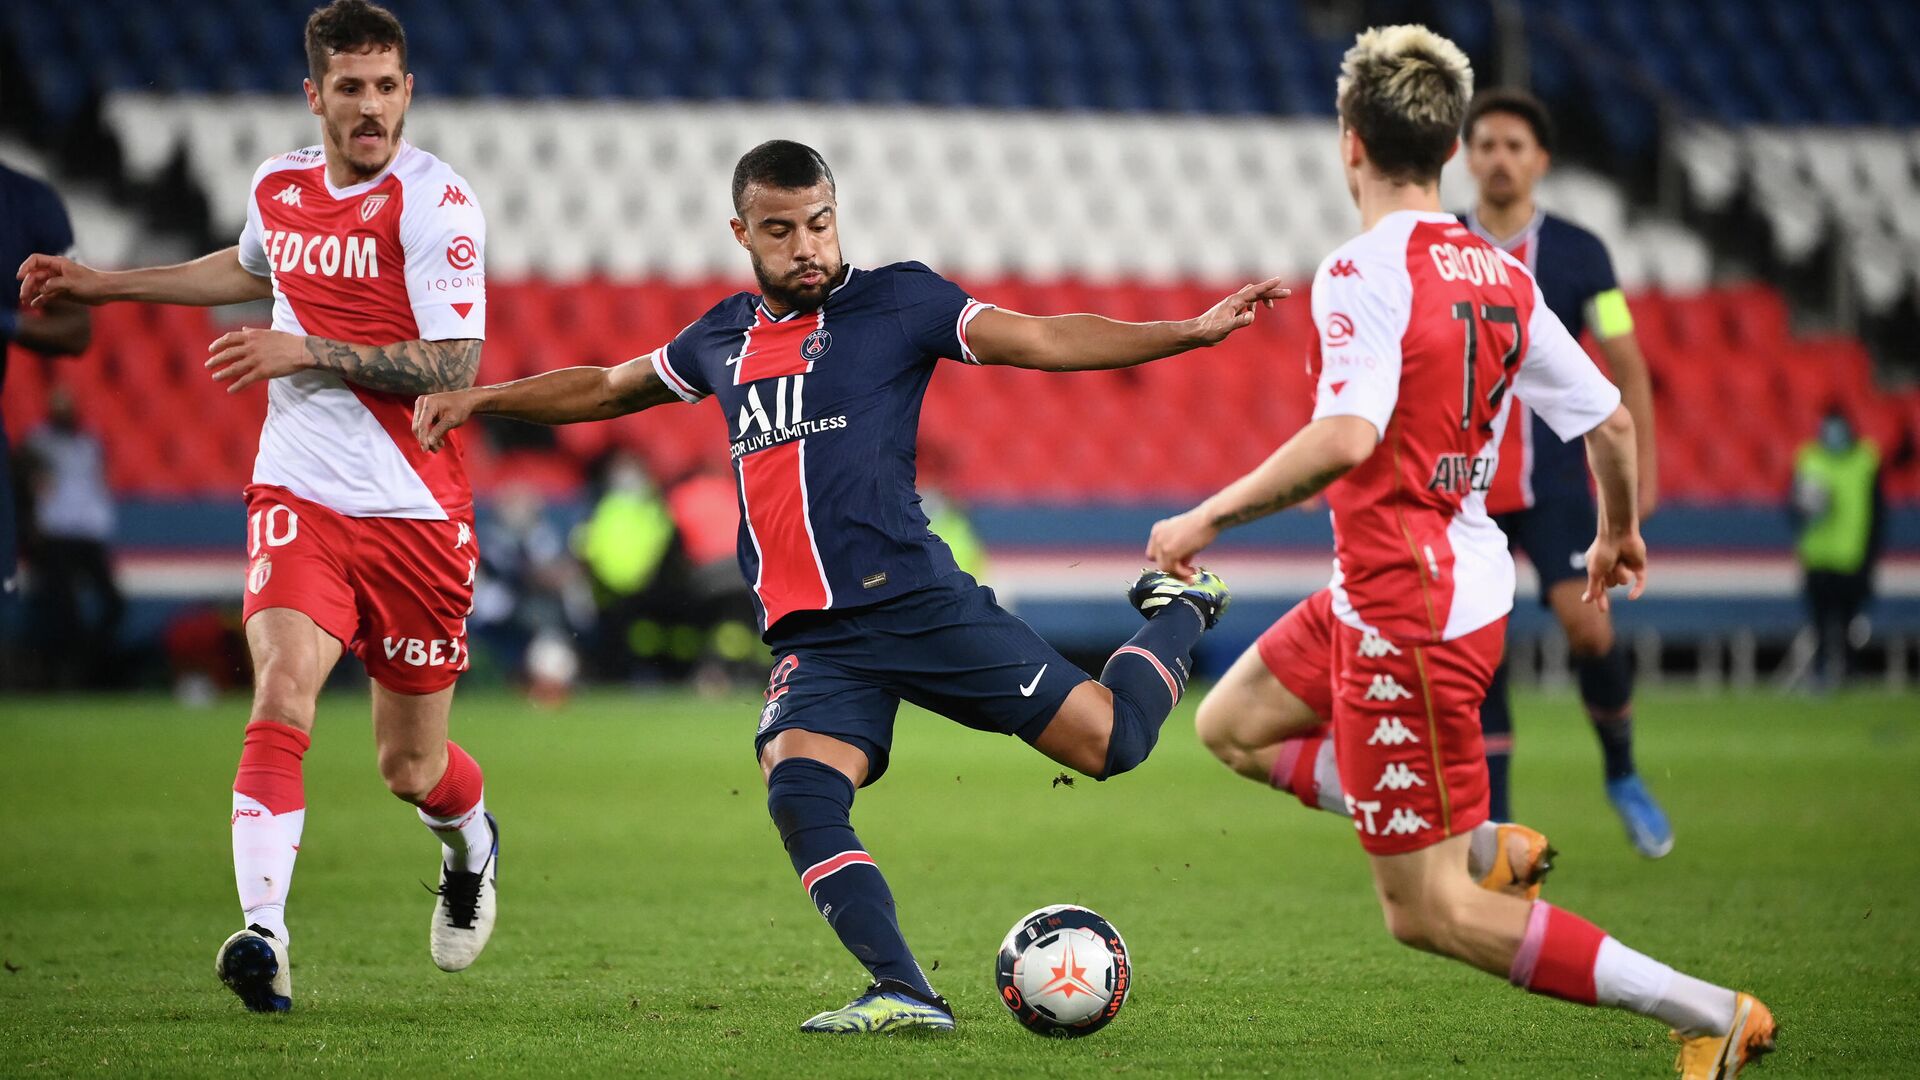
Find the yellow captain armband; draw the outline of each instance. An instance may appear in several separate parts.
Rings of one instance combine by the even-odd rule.
[[[1607,340],[1633,332],[1634,322],[1624,295],[1620,289],[1614,288],[1596,294],[1590,301],[1590,322],[1597,340]]]

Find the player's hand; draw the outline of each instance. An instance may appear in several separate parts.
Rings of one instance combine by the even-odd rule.
[[[1262,305],[1271,308],[1275,300],[1284,299],[1291,295],[1291,290],[1280,286],[1281,279],[1276,277],[1262,282],[1247,285],[1222,300],[1206,313],[1191,321],[1190,334],[1197,346],[1211,346],[1219,343],[1235,331],[1252,324],[1254,320],[1256,308]]]
[[[1191,560],[1217,538],[1220,530],[1199,507],[1185,513],[1156,522],[1151,531],[1145,555],[1159,570],[1178,575],[1189,583],[1197,577],[1198,569]]]
[[[210,358],[205,364],[215,382],[226,382],[230,394],[255,383],[296,373],[309,367],[305,337],[283,332],[253,328],[244,328],[221,336],[209,346]]]
[[[465,423],[473,415],[474,397],[470,391],[452,391],[419,396],[415,401],[413,419],[413,432],[423,450],[435,453],[444,446],[447,434]]]
[[[1629,535],[1617,539],[1604,535],[1598,536],[1588,551],[1586,560],[1588,583],[1582,597],[1583,602],[1594,603],[1603,612],[1611,610],[1607,589],[1614,586],[1631,585],[1627,599],[1637,600],[1644,591],[1647,578],[1647,549],[1636,527]]]
[[[104,274],[65,256],[35,254],[29,256],[19,267],[16,276],[20,283],[20,303],[39,309],[50,301],[65,300],[86,304],[104,303],[108,298]]]

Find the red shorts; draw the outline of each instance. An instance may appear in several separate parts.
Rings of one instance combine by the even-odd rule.
[[[1261,659],[1285,688],[1299,698],[1325,723],[1332,715],[1332,684],[1330,667],[1333,627],[1336,621],[1332,614],[1330,590],[1322,589],[1300,602],[1258,638],[1255,647]]]
[[[1503,652],[1505,618],[1455,640],[1437,644],[1398,644],[1333,620],[1333,725],[1340,780],[1363,847],[1370,853],[1384,855],[1416,851],[1474,828],[1488,818],[1489,788],[1479,711]]]
[[[247,488],[249,566],[244,601],[244,617],[269,608],[288,608],[306,615],[360,659],[375,682],[396,693],[418,695],[449,688],[469,664],[466,631],[479,555],[470,516],[447,520],[348,517],[275,486],[254,485]]]

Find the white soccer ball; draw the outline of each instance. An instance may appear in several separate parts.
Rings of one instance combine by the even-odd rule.
[[[1124,941],[1111,924],[1091,910],[1071,905],[1054,905],[1037,910],[1017,922],[1004,940],[998,955],[997,978],[1003,1003],[1028,1030],[1055,1037],[1080,1037],[1099,1030],[1112,1020],[1126,1000],[1132,982],[1130,960]]]

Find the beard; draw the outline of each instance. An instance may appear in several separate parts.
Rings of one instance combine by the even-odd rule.
[[[365,123],[364,118],[357,118],[347,125],[329,125],[329,133],[342,158],[354,174],[363,178],[370,178],[377,174],[390,163],[397,149],[404,129],[405,120],[404,113],[398,122],[390,127],[382,125],[382,129],[386,137],[384,146],[385,154],[376,161],[364,161],[356,158],[353,137],[355,131]]]
[[[829,263],[824,261],[794,265],[779,281],[773,278],[758,255],[751,254],[752,267],[763,297],[788,310],[806,312],[818,309],[844,276],[844,262]],[[797,280],[810,270],[820,272],[824,278],[818,285],[802,285]]]

